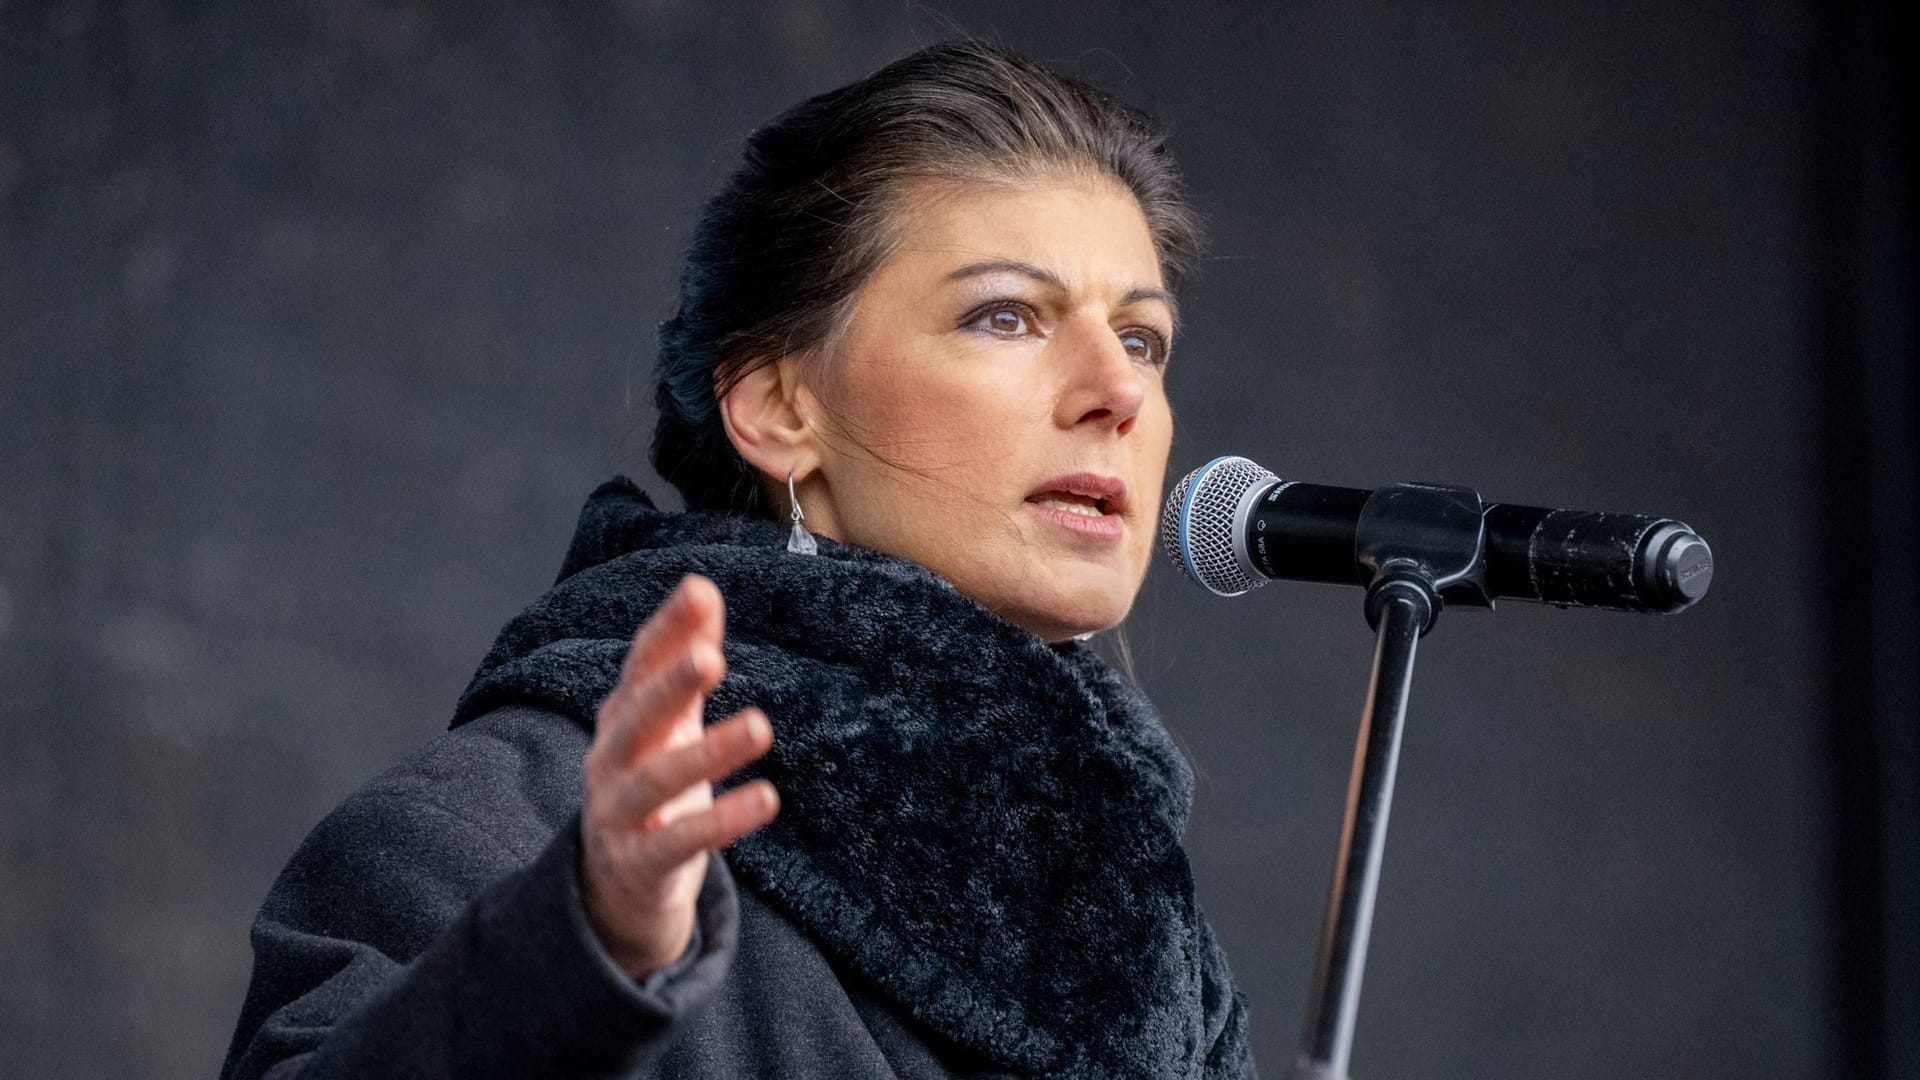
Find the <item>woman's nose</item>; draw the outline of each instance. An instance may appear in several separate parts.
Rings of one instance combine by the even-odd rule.
[[[1058,419],[1067,427],[1091,424],[1112,428],[1123,435],[1130,429],[1144,402],[1147,390],[1145,376],[1136,360],[1126,352],[1117,335],[1104,325],[1076,334],[1068,344],[1068,380],[1058,411]]]

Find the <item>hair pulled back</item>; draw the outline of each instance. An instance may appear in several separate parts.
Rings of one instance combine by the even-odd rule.
[[[930,45],[854,83],[803,101],[750,135],[742,161],[701,212],[684,261],[677,312],[660,326],[652,463],[661,476],[680,490],[689,508],[767,513],[762,480],[740,457],[723,430],[717,402],[738,380],[758,366],[824,346],[849,314],[854,294],[890,253],[892,216],[908,186],[925,179],[998,184],[1063,173],[1111,177],[1131,192],[1143,211],[1170,290],[1198,257],[1199,229],[1156,121],[1084,82],[1060,75],[1002,48],[970,40]]]

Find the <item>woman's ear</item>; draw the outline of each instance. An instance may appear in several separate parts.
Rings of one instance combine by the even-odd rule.
[[[783,484],[790,473],[802,479],[819,465],[817,436],[807,418],[808,412],[801,400],[805,392],[797,377],[801,366],[798,357],[789,357],[756,366],[741,378],[717,402],[725,432],[742,459],[772,480]]]

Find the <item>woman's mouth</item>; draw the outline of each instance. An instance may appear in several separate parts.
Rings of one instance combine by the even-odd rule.
[[[1058,493],[1045,493],[1030,500],[1038,505],[1090,517],[1101,517],[1107,512],[1103,500]]]
[[[1026,502],[1050,522],[1079,536],[1102,540],[1116,539],[1124,534],[1126,485],[1117,478],[1095,474],[1082,473],[1050,479],[1028,496]]]

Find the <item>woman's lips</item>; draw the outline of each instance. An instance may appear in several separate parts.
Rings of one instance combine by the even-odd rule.
[[[1126,483],[1116,476],[1084,472],[1078,472],[1054,477],[1036,486],[1027,497],[1029,502],[1050,498],[1066,502],[1091,505],[1103,513],[1116,516],[1124,515],[1128,508],[1128,495]]]
[[[1041,502],[1029,500],[1027,505],[1042,517],[1056,525],[1076,534],[1095,539],[1118,540],[1124,534],[1124,522],[1120,516],[1113,514],[1088,515]]]
[[[1049,482],[1047,487],[1029,496],[1025,503],[1048,521],[1079,536],[1100,540],[1115,540],[1125,533],[1125,521],[1120,511],[1124,498],[1124,485],[1108,478],[1077,476]]]

